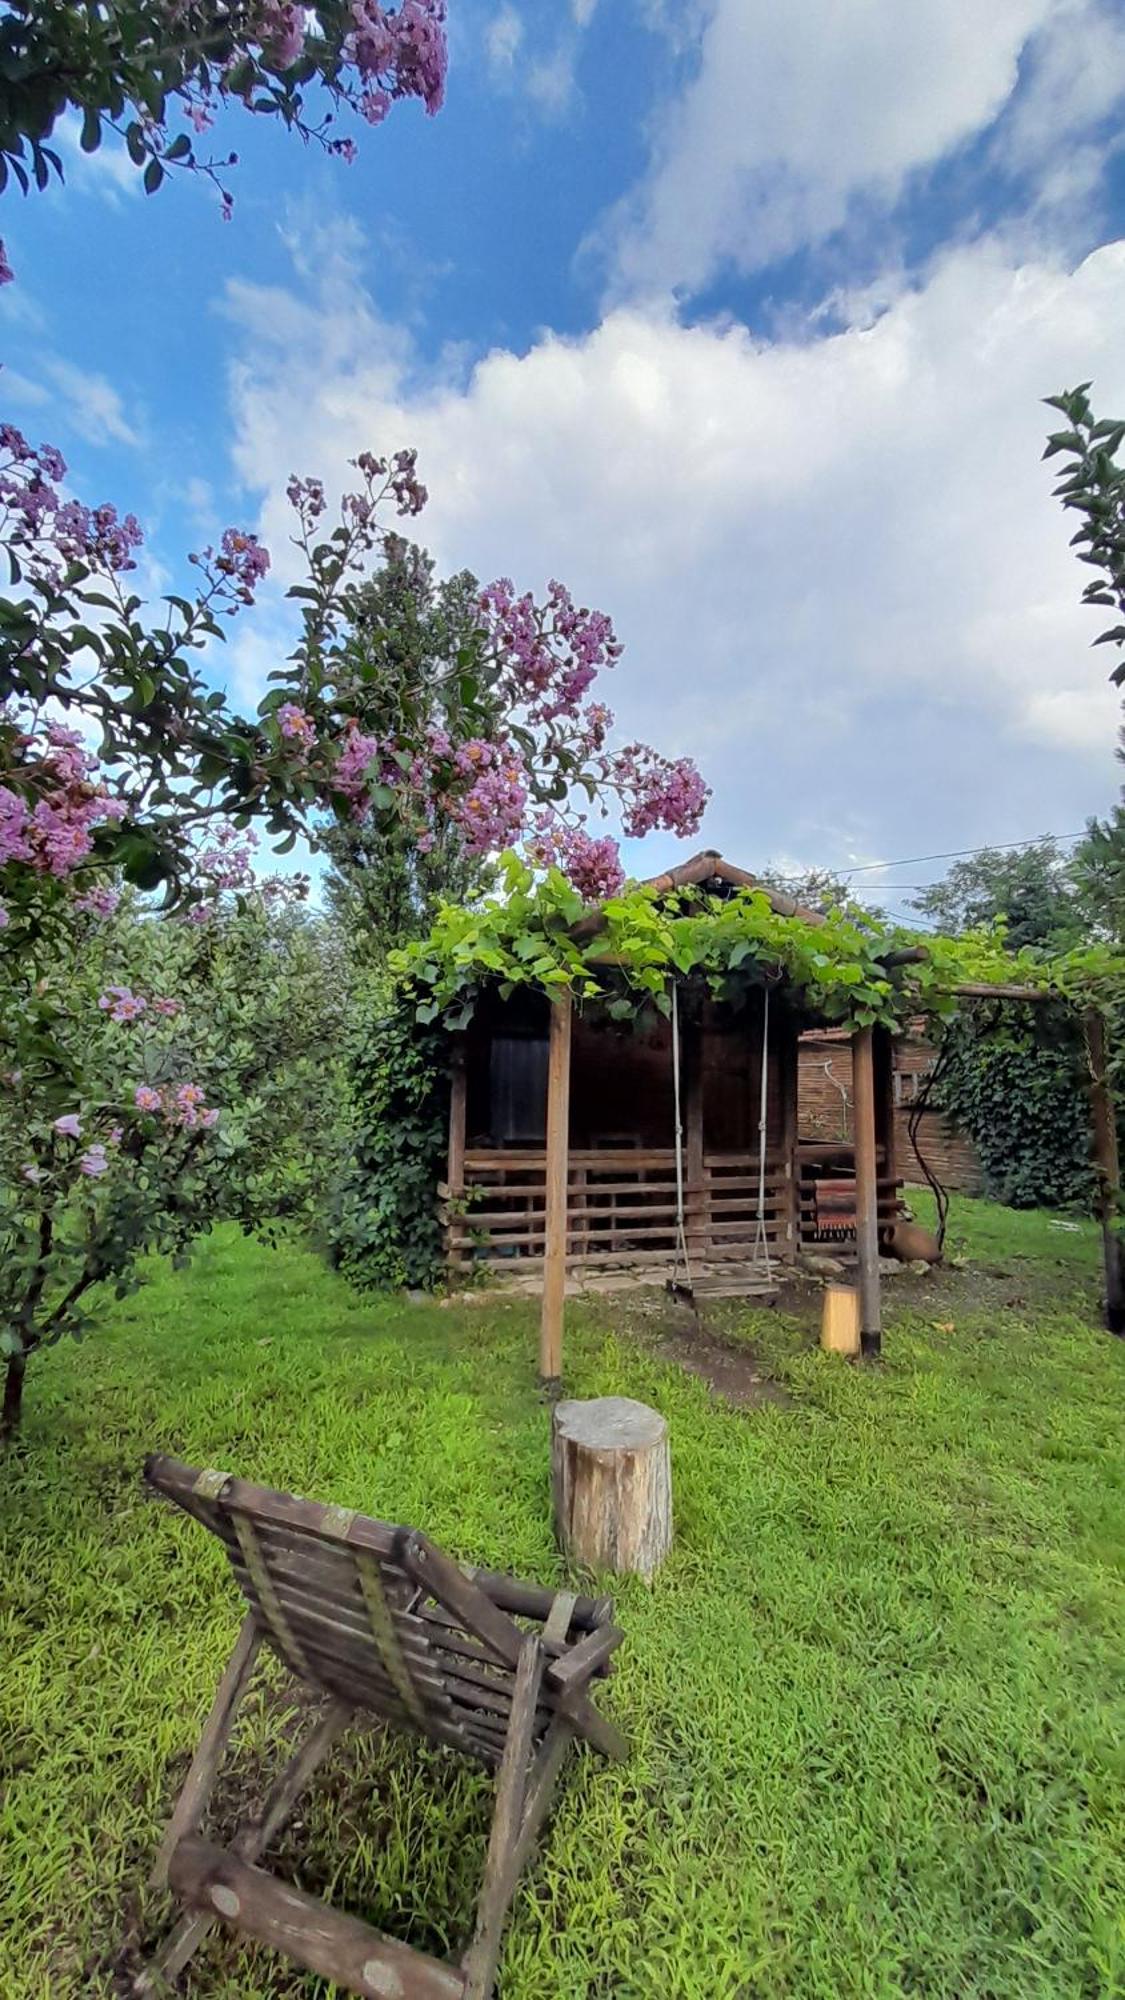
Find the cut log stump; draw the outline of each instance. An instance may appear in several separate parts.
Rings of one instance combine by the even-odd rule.
[[[612,1397],[587,1401],[563,1400],[554,1407],[552,1430],[552,1480],[556,1531],[563,1550],[572,1560],[597,1570],[651,1577],[666,1557],[672,1543],[672,1506],[670,1452],[666,1421],[658,1412],[630,1398]]]

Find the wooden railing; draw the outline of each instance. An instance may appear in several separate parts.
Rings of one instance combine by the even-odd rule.
[[[677,1252],[675,1152],[671,1149],[626,1149],[572,1150],[568,1167],[567,1263],[570,1267],[668,1265]],[[483,1149],[465,1152],[463,1187],[438,1186],[447,1257],[453,1271],[480,1264],[499,1269],[543,1260],[545,1230],[545,1159],[542,1151]],[[684,1181],[685,1235],[690,1260],[749,1260],[757,1240],[758,1160],[753,1153],[705,1154],[702,1179]],[[766,1160],[764,1225],[771,1256],[789,1262],[801,1245],[817,1242],[815,1198],[806,1172],[796,1186],[779,1154]],[[882,1173],[879,1182],[879,1221],[892,1221],[897,1205],[897,1182]]]
[[[568,1165],[567,1261],[570,1266],[670,1264],[676,1252],[677,1224],[675,1154],[672,1148],[645,1150],[572,1150]],[[453,1267],[482,1262],[500,1269],[515,1262],[543,1258],[545,1222],[545,1161],[542,1152],[486,1150],[465,1153],[463,1190],[440,1186],[448,1258]],[[756,1156],[748,1154],[705,1155],[702,1179],[684,1182],[685,1233],[690,1257],[746,1259],[752,1252],[757,1232],[758,1177]],[[783,1258],[796,1253],[797,1191],[780,1157],[767,1158],[764,1208],[765,1234],[772,1254]]]

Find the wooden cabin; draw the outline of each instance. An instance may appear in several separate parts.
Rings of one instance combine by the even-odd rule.
[[[565,1051],[559,1032],[560,1003],[524,987],[504,1001],[496,990],[483,995],[455,1053],[447,1175],[441,1190],[448,1260],[453,1277],[480,1263],[498,1272],[542,1273],[547,1248],[549,1180],[565,1192],[564,1271],[574,1275],[614,1268],[653,1280],[712,1277],[711,1289],[748,1293],[774,1281],[804,1246],[855,1239],[854,1141],[800,1140],[798,1113],[799,1040],[815,1022],[785,981],[749,986],[738,1008],[717,1003],[688,975],[677,987],[674,1022],[655,1011],[622,1025],[597,1006],[566,1010]],[[898,1209],[890,1036],[879,1030],[866,1037],[872,1052],[878,1221],[888,1226]],[[657,889],[693,887],[702,895],[729,896],[736,888],[764,886],[710,850],[648,885]],[[789,898],[765,889],[777,913],[821,921]],[[549,1143],[553,1053],[555,1108],[566,1120]],[[677,1066],[680,1144],[677,1149]]]

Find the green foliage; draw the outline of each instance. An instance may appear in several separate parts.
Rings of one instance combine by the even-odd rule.
[[[337,1096],[335,1063],[345,993],[326,932],[291,910],[273,914],[245,900],[200,926],[160,921],[127,909],[105,923],[72,911],[68,925],[59,917],[32,953],[0,956],[0,1065],[6,1086],[0,1098],[0,1357],[10,1360],[9,1392],[17,1397],[27,1357],[60,1338],[90,1331],[110,1285],[122,1296],[138,1284],[138,1259],[155,1248],[185,1257],[193,1241],[223,1218],[263,1231],[307,1213],[321,1173]],[[116,1019],[107,1003],[116,987],[142,1010],[132,1019]]]
[[[732,1314],[730,1336],[769,1350],[794,1399],[789,1406],[737,1411],[646,1344],[653,1321],[619,1296],[568,1310],[567,1379],[574,1395],[633,1394],[669,1420],[676,1482],[676,1545],[655,1586],[616,1584],[617,1615],[627,1635],[604,1699],[631,1739],[627,1764],[577,1757],[513,1907],[498,1989],[511,2000],[859,2000],[1111,2000],[1125,1981],[1125,1806],[1119,1723],[1125,1656],[1125,1508],[1120,1441],[1125,1345],[1096,1330],[1096,1231],[955,1200],[951,1226],[1007,1278],[958,1273],[888,1286],[885,1365],[862,1372],[816,1352],[816,1328],[772,1312]],[[45,1357],[25,1455],[0,1474],[0,1763],[3,1767],[0,1992],[14,2000],[90,2000],[124,1986],[169,1920],[167,1898],[146,1893],[143,1880],[239,1625],[239,1601],[213,1537],[142,1495],[137,1468],[153,1447],[426,1528],[460,1558],[573,1587],[551,1532],[546,1421],[535,1379],[535,1304],[429,1305],[356,1298],[315,1260],[286,1246],[272,1255],[223,1232],[181,1277],[158,1266],[86,1359],[71,1347]],[[386,1732],[349,1731],[269,1857],[270,1869],[424,1949],[454,1950],[470,1927],[494,1787],[487,1775]],[[215,1796],[217,1840],[255,1809],[295,1738],[293,1684],[267,1674],[251,1702]],[[318,1982],[221,1928],[191,1985],[217,2000],[310,2000]]]
[[[645,1001],[667,1013],[669,980],[695,974],[718,999],[737,1002],[747,986],[782,971],[808,1010],[829,1021],[894,1025],[920,1010],[949,1015],[954,1007],[953,990],[962,981],[1014,982],[1079,994],[1120,975],[1125,959],[1106,946],[1091,946],[1049,959],[1030,951],[1008,952],[1002,927],[953,939],[910,933],[854,908],[830,909],[821,923],[777,915],[762,892],[742,889],[725,901],[667,895],[634,885],[601,906],[600,923],[589,922],[580,898],[556,870],[539,881],[514,854],[501,861],[502,894],[473,907],[444,906],[428,937],[391,956],[392,970],[415,996],[418,1021],[464,1027],[482,983],[496,981],[503,996],[525,984],[550,992],[568,986],[579,999],[598,1000],[613,1017],[630,1018]],[[909,956],[905,965],[887,964],[901,950]]]
[[[1076,1205],[1088,1210],[1094,1194],[1088,1100],[1083,1068],[1085,1053],[1080,1026],[1062,1007],[1004,1008],[958,1016],[945,1030],[939,1101],[956,1126],[970,1137],[981,1161],[987,1193],[1015,1208]]]
[[[434,1196],[444,1161],[448,1124],[448,1052],[444,1035],[419,1026],[409,1008],[388,1000],[385,993],[358,1001],[347,1058],[347,1084],[350,1108],[345,1140],[345,1155],[333,1194],[327,1229],[331,1260],[361,1289],[434,1285],[441,1272],[441,1231]]]
[[[1066,509],[1080,514],[1081,524],[1071,539],[1081,561],[1100,573],[1083,590],[1082,603],[1108,608],[1121,622],[1108,626],[1093,643],[1115,647],[1118,658],[1110,676],[1118,687],[1125,681],[1125,467],[1116,461],[1125,437],[1125,423],[1114,419],[1096,420],[1087,392],[1092,385],[1087,381],[1073,390],[1044,400],[1064,415],[1070,428],[1050,435],[1043,457],[1063,456],[1067,468],[1053,491]]]
[[[1013,951],[1028,947],[1063,952],[1090,935],[1071,867],[1054,840],[1047,838],[1028,847],[1014,850],[986,849],[956,863],[942,880],[915,898],[915,907],[936,922],[942,930],[955,934],[1004,921],[1006,942]]]
[[[1071,870],[1076,890],[1091,932],[1119,943],[1125,942],[1125,809],[1118,804],[1105,820],[1090,819],[1085,836],[1072,855]]]
[[[383,970],[388,953],[428,930],[442,901],[470,902],[490,884],[492,871],[486,857],[466,853],[463,830],[438,803],[424,835],[406,821],[384,813],[376,823],[352,816],[327,821],[317,828],[318,846],[331,863],[323,879],[326,903],[346,935],[349,951],[357,967]],[[356,591],[352,611],[350,658],[352,671],[396,713],[405,698],[417,704],[415,729],[457,727],[457,708],[462,686],[470,687],[468,665],[479,649],[479,582],[467,571],[438,583],[428,552],[392,537],[381,569]]]

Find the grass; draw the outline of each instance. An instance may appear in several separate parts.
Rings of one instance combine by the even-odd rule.
[[[1093,1233],[959,1202],[951,1233],[980,1261],[975,1269],[890,1284],[885,1366],[861,1371],[816,1353],[809,1325],[762,1312],[729,1315],[729,1336],[750,1342],[791,1393],[790,1406],[735,1412],[651,1348],[658,1317],[612,1296],[571,1311],[566,1370],[574,1394],[631,1393],[662,1408],[671,1423],[678,1540],[656,1586],[617,1589],[627,1640],[609,1693],[634,1747],[624,1768],[577,1759],[537,1861],[518,1894],[500,1973],[504,2000],[846,2000],[903,1994],[1029,2000],[1125,1994],[1125,1486],[1122,1445],[1125,1347],[1097,1329]],[[166,1921],[167,1905],[141,1889],[157,1836],[239,1622],[238,1603],[209,1537],[140,1493],[139,1463],[154,1448],[423,1525],[458,1554],[550,1581],[563,1577],[548,1518],[546,1415],[534,1387],[534,1306],[359,1301],[309,1256],[217,1236],[181,1276],[163,1269],[84,1346],[55,1349],[29,1377],[26,1446],[0,1473],[0,1993],[8,2000],[115,1994]],[[467,1932],[485,1844],[487,1781],[413,1745],[357,1734],[316,1785],[273,1865],[420,1946],[453,1949]],[[212,2000],[308,2000],[330,1988],[222,1936],[196,1961],[185,1991]],[[278,1679],[253,1703],[217,1807],[228,1831],[294,1726],[298,1707]]]

